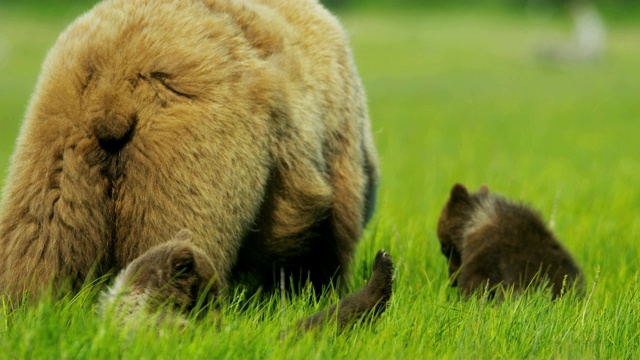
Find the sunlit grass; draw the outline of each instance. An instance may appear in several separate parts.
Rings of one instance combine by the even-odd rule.
[[[393,301],[387,313],[374,325],[362,324],[340,335],[334,332],[281,337],[299,319],[335,301],[335,297],[323,297],[316,303],[295,297],[282,304],[279,294],[258,303],[230,300],[218,326],[204,320],[184,330],[173,328],[127,332],[118,323],[95,315],[95,290],[82,295],[76,301],[46,302],[11,314],[0,314],[0,358],[329,358],[370,359],[393,358],[638,358],[640,338],[639,262],[640,256],[640,140],[640,25],[610,24],[608,56],[601,63],[572,65],[543,63],[535,59],[535,48],[546,41],[567,38],[568,26],[557,19],[494,12],[426,11],[412,12],[347,12],[340,16],[351,35],[358,65],[366,87],[383,173],[377,212],[362,240],[354,262],[353,287],[361,286],[369,275],[376,250],[386,248],[394,258],[397,267]],[[445,260],[439,253],[434,224],[454,182],[462,182],[474,189],[484,183],[505,196],[531,204],[549,220],[553,212],[556,232],[587,274],[587,297],[567,297],[553,303],[542,293],[510,298],[499,305],[476,298],[463,302],[447,284]],[[0,167],[6,169],[23,113],[46,51],[72,16],[36,15],[0,6],[0,41],[6,52],[0,59]]]

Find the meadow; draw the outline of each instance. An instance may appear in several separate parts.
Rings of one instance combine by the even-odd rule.
[[[330,327],[321,333],[279,336],[298,320],[337,300],[328,293],[315,302],[302,297],[281,299],[280,294],[254,300],[239,291],[222,310],[220,323],[197,322],[183,330],[173,327],[125,329],[95,313],[95,295],[100,287],[93,287],[73,298],[45,302],[10,313],[4,304],[0,313],[0,358],[105,358],[360,359],[433,358],[640,359],[640,29],[640,25],[628,21],[608,23],[608,49],[602,61],[591,63],[550,63],[536,58],[536,48],[549,42],[562,42],[570,36],[569,19],[544,13],[475,9],[351,10],[338,14],[351,36],[356,60],[368,94],[370,110],[383,173],[376,213],[361,241],[354,263],[352,284],[355,289],[365,283],[375,251],[384,247],[394,258],[396,270],[392,304],[380,320],[372,324],[363,323],[341,333]],[[567,296],[552,303],[543,292],[510,297],[499,305],[482,298],[460,299],[456,290],[448,286],[445,258],[441,255],[435,231],[437,219],[452,185],[458,181],[474,189],[486,183],[491,190],[538,208],[587,275],[586,297]],[[62,29],[84,9],[80,6],[60,9],[28,9],[0,4],[0,178],[4,177],[26,105],[37,79],[40,63]]]

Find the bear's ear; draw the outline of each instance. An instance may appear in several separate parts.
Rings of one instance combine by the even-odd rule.
[[[452,188],[450,194],[450,199],[455,202],[462,201],[467,201],[469,198],[469,194],[467,188],[463,185],[459,183],[456,183]]]
[[[487,185],[486,184],[482,184],[484,185],[481,185],[478,191],[479,194],[484,195],[488,195],[489,193],[489,189]]]
[[[174,236],[174,240],[181,241],[191,241],[192,237],[192,233],[187,229],[182,229]]]
[[[195,269],[196,265],[195,257],[193,251],[188,247],[179,246],[181,247],[175,249],[171,255],[171,261],[170,259],[171,268],[173,275],[183,275],[192,273]]]

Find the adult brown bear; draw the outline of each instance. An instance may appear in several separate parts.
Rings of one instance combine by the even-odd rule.
[[[0,290],[16,301],[27,289],[36,294],[50,286],[57,291],[77,291],[87,280],[119,271],[149,251],[174,244],[171,240],[183,227],[191,231],[192,260],[201,256],[212,266],[208,273],[220,288],[231,282],[252,279],[260,286],[273,288],[283,268],[287,278],[300,283],[310,280],[317,290],[333,281],[344,285],[356,244],[373,209],[378,178],[378,167],[365,98],[346,36],[336,19],[314,0],[105,0],[71,24],[49,52],[20,133],[3,192],[0,221]]]
[[[540,284],[547,280],[555,298],[574,286],[581,288],[583,280],[582,272],[566,249],[561,245],[536,212],[523,205],[513,203],[500,196],[490,193],[487,187],[481,187],[479,191],[470,194],[462,184],[456,184],[451,188],[450,196],[442,211],[438,224],[437,231],[443,255],[448,259],[449,273],[453,286],[458,286],[466,294],[485,288],[491,289],[495,287],[507,288],[512,287],[519,292],[532,285]]]

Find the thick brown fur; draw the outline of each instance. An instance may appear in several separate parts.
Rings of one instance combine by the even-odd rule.
[[[568,253],[545,225],[540,215],[526,206],[513,203],[497,195],[491,194],[485,185],[478,192],[470,194],[463,185],[457,184],[452,187],[449,199],[442,211],[438,224],[437,231],[443,255],[448,258],[449,274],[453,286],[457,286],[467,295],[478,289],[490,289],[498,286],[503,289],[513,287],[515,291],[521,291],[530,286],[535,286],[547,281],[555,298],[573,287],[582,288],[582,272]]]
[[[274,286],[280,267],[299,284],[310,279],[317,290],[334,282],[344,285],[357,242],[374,206],[378,168],[363,89],[356,70],[346,36],[336,19],[314,0],[106,0],[68,26],[46,58],[13,155],[0,206],[0,291],[17,301],[28,289],[34,295],[51,286],[55,291],[77,291],[86,281],[142,264],[149,249],[166,255],[180,249],[199,255],[219,287],[249,278],[267,289]],[[188,246],[170,239],[183,227],[193,232]]]

